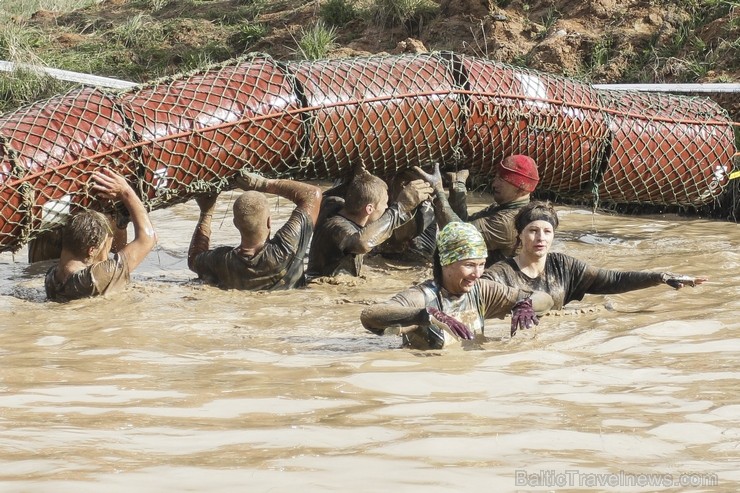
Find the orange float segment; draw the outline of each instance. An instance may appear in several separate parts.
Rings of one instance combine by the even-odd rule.
[[[287,75],[270,58],[257,58],[235,65],[229,65],[139,88],[120,94],[121,105],[141,146],[142,179],[144,194],[152,208],[170,205],[172,200],[183,201],[204,190],[204,184],[220,182],[242,169],[254,170],[269,176],[287,173],[298,161],[302,131],[300,117],[296,115],[299,105]]]
[[[302,171],[302,176],[309,178],[333,178],[347,171],[355,163],[363,163],[369,171],[380,174],[436,161],[452,162],[453,149],[460,137],[457,132],[457,125],[462,109],[454,94],[455,86],[451,78],[446,61],[434,55],[402,55],[288,64],[302,88],[308,110],[306,116],[309,138],[305,160],[307,168]]]
[[[598,166],[608,143],[608,127],[599,105],[597,92],[588,85],[556,76],[470,57],[463,57],[463,65],[469,77],[470,115],[466,123],[467,142],[464,148],[469,166],[476,174],[492,175],[497,164],[508,154],[527,154],[538,162],[540,177],[539,189],[563,194],[582,194],[590,192],[593,173]]]
[[[670,95],[601,90],[602,105],[609,110],[610,129],[612,133],[611,150],[607,166],[600,180],[598,195],[600,201],[618,203],[648,204],[663,203],[694,206],[711,202],[723,189],[729,180],[734,150],[734,137],[726,111],[709,99],[682,97]]]
[[[122,116],[117,109],[111,96],[97,89],[85,88],[30,105],[0,117],[0,135],[3,141],[3,148],[1,164],[0,203],[3,224],[0,228],[0,250],[15,250],[39,232],[59,226],[74,209],[92,207],[91,197],[87,193],[85,185],[92,171],[101,167],[110,167],[130,177],[135,182],[130,156],[122,155],[118,150],[132,144]],[[94,208],[104,209],[107,205],[95,203]]]

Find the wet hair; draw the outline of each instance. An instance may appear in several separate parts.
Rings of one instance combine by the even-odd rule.
[[[350,183],[345,194],[345,203],[344,207],[351,213],[357,213],[364,209],[366,205],[371,204],[376,205],[383,197],[384,192],[387,193],[387,184],[380,178],[369,173],[364,172],[355,176]]]
[[[90,248],[97,248],[101,246],[108,237],[113,235],[110,220],[107,216],[99,212],[91,210],[86,210],[73,215],[68,221],[64,228],[62,235],[62,248],[68,250],[78,257],[87,258]]]
[[[248,235],[259,233],[267,227],[268,207],[267,197],[262,193],[253,190],[242,193],[236,200],[233,205],[233,218],[234,224],[241,234]]]
[[[525,227],[533,221],[541,220],[549,222],[553,227],[553,229],[557,229],[559,222],[557,213],[552,205],[548,202],[532,201],[520,209],[514,220],[515,227],[518,233],[521,234]]]

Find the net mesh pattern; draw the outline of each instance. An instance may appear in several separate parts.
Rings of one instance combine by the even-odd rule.
[[[150,210],[168,207],[206,191],[232,189],[234,177],[243,171],[256,171],[266,176],[305,179],[337,179],[359,163],[385,178],[412,166],[438,162],[444,170],[468,168],[472,174],[489,180],[501,159],[510,154],[528,154],[537,161],[541,178],[539,190],[593,201],[630,204],[701,206],[717,199],[727,185],[735,151],[733,124],[722,107],[704,98],[598,90],[578,81],[445,51],[440,53],[281,63],[265,55],[257,54],[117,92],[91,88],[79,89],[0,115],[0,251],[15,250],[31,239],[64,223],[71,213],[88,208],[117,213],[116,206],[89,193],[88,182],[93,171],[106,166],[124,174]]]

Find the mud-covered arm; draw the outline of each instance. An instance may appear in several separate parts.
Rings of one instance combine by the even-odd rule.
[[[200,214],[190,244],[188,252],[188,266],[190,270],[197,273],[195,266],[195,259],[200,253],[207,252],[210,246],[211,226],[211,222],[215,207],[218,195],[214,194],[212,195],[208,194],[197,197],[196,202],[200,209]]]
[[[355,233],[344,238],[341,245],[342,251],[346,253],[359,254],[367,253],[390,237],[395,229],[410,218],[410,213],[397,204],[393,204],[387,208],[378,220],[368,224]]]
[[[584,272],[583,278],[585,293],[596,294],[617,294],[642,289],[659,285],[665,283],[663,273],[658,272],[640,271],[621,271],[604,269],[588,266]]]
[[[448,205],[453,212],[461,220],[466,222],[469,221],[469,217],[467,207],[467,191],[465,183],[460,181],[453,181],[449,188],[449,194]]]
[[[440,230],[444,228],[449,222],[461,222],[465,220],[459,217],[451,207],[443,190],[435,190],[434,199],[434,203],[435,217]]]
[[[430,323],[429,314],[426,309],[424,296],[418,289],[410,289],[396,295],[388,301],[364,309],[359,317],[364,328],[378,335],[383,335],[386,329],[402,329],[407,327],[413,329]]]
[[[487,279],[480,279],[481,298],[485,312],[485,318],[497,318],[502,317],[509,313],[516,303],[527,298],[531,298],[533,310],[538,314],[543,314],[550,310],[554,304],[554,300],[548,293],[541,291],[534,291],[507,286],[499,282]]]
[[[131,272],[138,267],[155,245],[157,240],[156,233],[143,203],[123,176],[107,168],[103,168],[92,175],[92,189],[103,198],[119,201],[125,206],[134,228],[134,239],[120,248],[117,253],[125,256]]]
[[[236,183],[242,190],[251,190],[278,195],[294,202],[297,208],[306,212],[315,226],[319,214],[322,198],[321,189],[316,186],[296,181],[284,179],[266,179],[257,174],[246,172],[236,178]]]
[[[449,222],[459,222],[464,221],[455,212],[450,205],[444,190],[439,164],[435,163],[432,173],[428,173],[416,165],[414,169],[423,179],[433,187],[434,191],[433,196],[433,201],[436,221],[440,230],[444,228]]]

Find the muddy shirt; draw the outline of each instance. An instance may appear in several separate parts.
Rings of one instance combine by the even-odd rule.
[[[517,232],[513,220],[521,208],[529,203],[529,198],[502,205],[492,205],[471,215],[467,215],[466,191],[464,185],[460,183],[456,183],[451,187],[449,200],[450,206],[460,219],[473,224],[482,235],[486,243],[488,251],[487,266],[514,255],[517,236]]]
[[[511,288],[499,283],[482,280],[477,281],[469,292],[459,296],[453,295],[443,288],[438,287],[434,280],[428,280],[407,290],[397,294],[386,303],[408,307],[434,307],[466,324],[472,332],[483,335],[485,319],[496,318],[501,318],[510,313],[517,300],[527,296],[516,288]],[[444,346],[450,336],[433,325],[421,327],[417,330],[404,334],[403,339],[404,346],[421,349],[438,349]],[[388,320],[386,324],[391,325],[394,321]]]
[[[322,203],[322,208],[309,252],[309,259],[307,273],[309,279],[325,276],[335,276],[341,274],[347,274],[353,276],[360,276],[363,264],[366,244],[372,248],[379,245],[389,238],[395,229],[409,219],[409,215],[400,213],[397,204],[390,205],[379,219],[362,227],[339,213],[344,205],[343,199],[334,196]]]
[[[645,288],[662,284],[662,274],[658,272],[634,271],[619,271],[596,268],[577,259],[561,253],[548,253],[544,273],[536,278],[531,278],[521,271],[513,258],[498,262],[484,271],[482,278],[497,281],[513,287],[524,289],[546,291],[554,300],[553,309],[560,309],[572,300],[582,300],[585,294],[616,294]]]
[[[57,282],[55,276],[58,268],[58,264],[51,267],[45,277],[45,289],[48,300],[60,302],[65,302],[77,299],[109,294],[122,289],[130,280],[129,267],[125,256],[116,254],[111,259],[96,263],[71,275],[62,283]]]
[[[202,280],[225,289],[260,290],[278,290],[299,287],[305,285],[304,261],[313,230],[313,224],[306,212],[296,208],[288,220],[273,237],[267,240],[262,249],[255,256],[245,256],[239,253],[239,249],[227,246],[217,248],[198,254],[194,261],[194,270]]]

